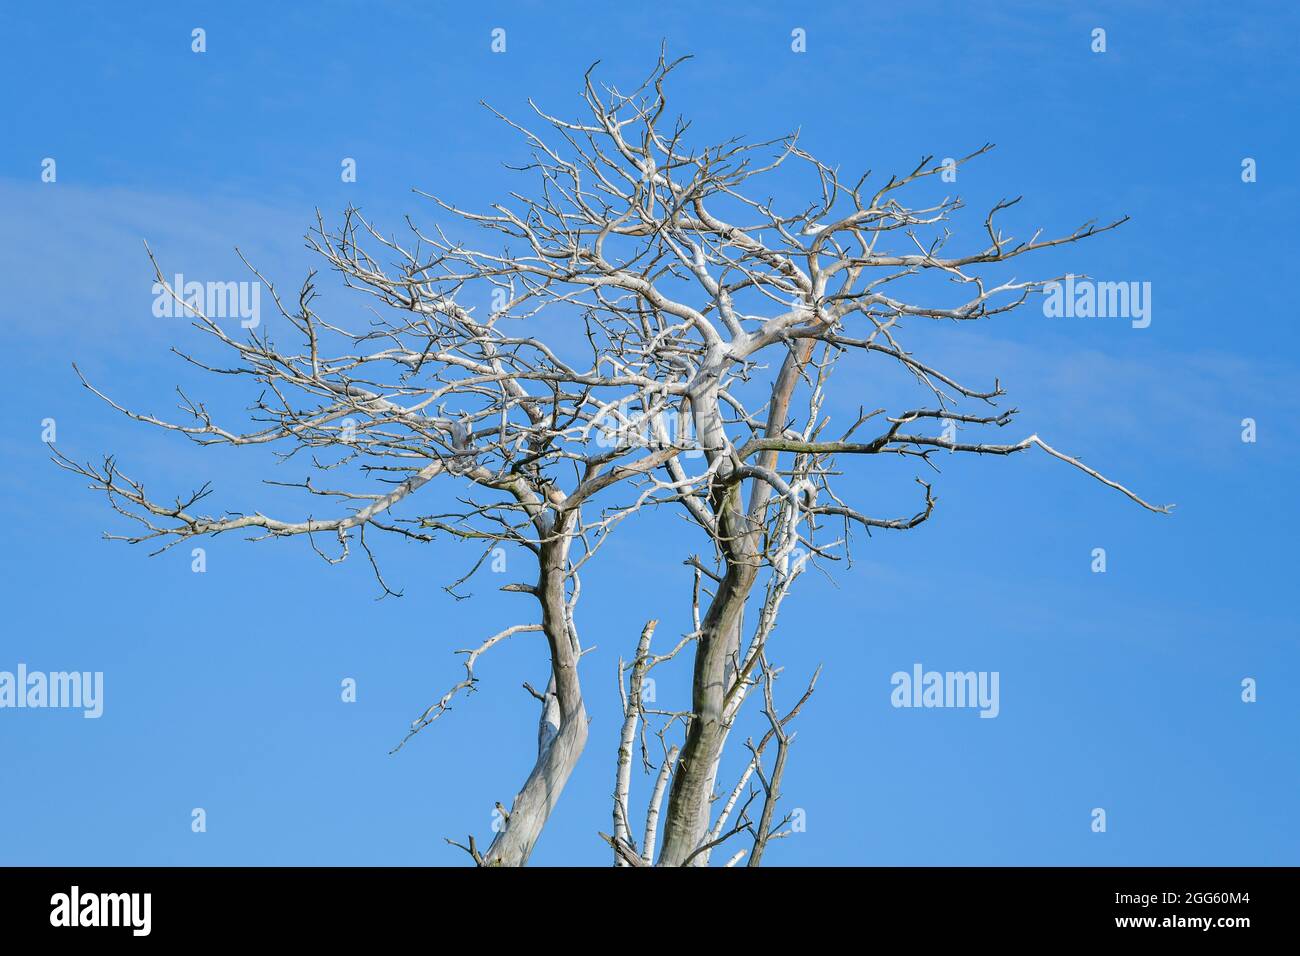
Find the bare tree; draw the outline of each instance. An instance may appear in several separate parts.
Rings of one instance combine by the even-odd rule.
[[[623,702],[609,842],[617,865],[702,865],[728,840],[749,839],[726,862],[758,865],[769,842],[789,832],[778,807],[794,719],[812,694],[817,676],[782,710],[768,653],[783,600],[806,567],[846,556],[853,529],[909,530],[929,519],[937,501],[920,477],[921,504],[912,516],[876,517],[847,502],[837,463],[877,455],[903,455],[927,466],[934,451],[1006,456],[1038,448],[1155,512],[1166,512],[1033,435],[1006,444],[930,433],[951,422],[974,434],[1011,425],[1016,411],[996,408],[1003,388],[972,389],[910,353],[898,341],[905,321],[971,321],[1011,311],[1050,280],[993,282],[984,267],[1105,232],[1125,221],[1020,241],[1003,235],[994,218],[1016,201],[998,203],[984,219],[985,240],[969,254],[949,254],[945,222],[963,205],[955,197],[912,208],[900,199],[906,187],[945,169],[927,156],[911,172],[868,189],[868,176],[849,182],[798,147],[797,138],[691,147],[684,120],[668,118],[664,82],[678,63],[661,58],[648,78],[628,94],[585,78],[583,119],[563,120],[530,103],[543,134],[502,116],[529,144],[532,187],[480,214],[431,196],[443,223],[427,229],[409,221],[410,240],[388,238],[353,209],[333,231],[319,218],[307,242],[349,287],[369,297],[375,317],[359,329],[317,315],[314,272],[287,305],[257,270],[297,342],[286,350],[265,330],[238,340],[155,272],[198,330],[233,357],[229,367],[181,353],[203,371],[260,385],[247,425],[228,429],[182,392],[181,423],[131,411],[84,383],[125,415],[205,444],[276,445],[315,475],[295,484],[335,516],[280,520],[257,510],[203,514],[207,484],[183,499],[160,501],[108,459],[82,464],[56,451],[55,461],[87,479],[139,528],[109,537],[166,548],[195,537],[247,530],[255,539],[304,535],[327,562],[345,560],[354,542],[367,554],[383,593],[392,593],[366,540],[367,531],[427,542],[442,534],[483,549],[463,583],[499,548],[511,544],[532,557],[536,578],[504,587],[536,600],[537,618],[507,625],[464,652],[466,676],[415,718],[409,740],[475,687],[479,656],[518,633],[542,632],[551,658],[544,691],[525,685],[541,705],[537,760],[487,851],[464,847],[482,866],[524,864],[584,747],[589,729],[578,672],[582,651],[575,619],[583,568],[622,520],[653,505],[682,508],[701,535],[690,558],[692,628],[662,654],[652,652],[653,620],[617,674]],[[861,412],[834,433],[825,409],[833,369],[846,358],[894,363],[915,381],[924,399],[914,408]],[[716,794],[719,763],[746,698],[761,687],[763,727],[737,783]],[[692,698],[676,711],[649,706],[642,691],[649,672],[682,656],[693,664]],[[808,172],[815,198],[798,208],[763,198],[763,179],[791,166]],[[897,289],[926,273],[951,280],[957,300],[931,304]],[[461,490],[451,513],[422,508],[419,492],[437,478]],[[637,744],[649,787],[642,829],[632,825],[631,780]],[[500,247],[466,238],[478,231],[500,235]]]

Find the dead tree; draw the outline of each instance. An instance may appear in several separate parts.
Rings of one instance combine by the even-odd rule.
[[[347,286],[366,296],[376,315],[360,328],[316,314],[314,272],[290,305],[275,295],[279,316],[298,341],[287,351],[265,329],[238,339],[169,287],[196,329],[233,357],[229,367],[183,352],[201,370],[259,386],[248,427],[228,429],[182,392],[180,423],[128,410],[85,383],[127,416],[207,444],[280,445],[286,462],[303,461],[312,475],[296,485],[338,514],[281,520],[256,510],[208,515],[195,510],[210,488],[167,503],[151,496],[110,459],[86,465],[55,451],[57,463],[87,478],[140,530],[114,538],[169,547],[195,537],[247,530],[257,538],[304,535],[328,562],[343,561],[355,541],[368,555],[383,591],[392,594],[366,541],[367,531],[427,542],[441,534],[483,547],[475,571],[495,548],[513,543],[535,560],[536,579],[506,586],[537,601],[538,619],[507,625],[465,653],[466,676],[416,718],[407,739],[438,718],[459,694],[473,689],[479,656],[519,632],[542,632],[551,658],[541,711],[537,760],[487,851],[465,846],[478,864],[521,865],[526,861],[587,740],[576,609],[582,569],[623,519],[650,506],[682,507],[701,534],[691,558],[693,628],[663,654],[652,653],[653,621],[618,676],[624,699],[609,842],[618,865],[702,865],[722,844],[746,834],[751,845],[727,859],[758,864],[769,841],[786,833],[777,810],[793,720],[816,682],[782,710],[768,653],[782,601],[807,566],[844,556],[854,529],[908,530],[928,520],[937,504],[929,483],[918,477],[923,502],[911,516],[877,517],[854,504],[838,463],[880,455],[908,456],[927,466],[934,451],[1004,456],[1039,448],[1153,511],[1166,512],[1033,435],[1007,443],[932,434],[944,422],[974,434],[1011,425],[1016,411],[996,408],[1003,388],[972,389],[914,356],[898,340],[907,321],[975,321],[1011,311],[1050,280],[986,281],[983,267],[1106,232],[1125,221],[1085,225],[1065,236],[1014,241],[994,221],[1016,201],[998,203],[984,219],[985,240],[967,254],[948,253],[946,222],[963,204],[951,197],[914,208],[903,203],[905,188],[943,170],[927,156],[909,173],[868,188],[868,175],[850,182],[800,148],[796,138],[692,147],[685,121],[668,117],[664,81],[679,63],[661,59],[645,82],[626,94],[585,77],[583,118],[566,121],[531,104],[541,132],[497,114],[526,139],[532,158],[519,168],[533,184],[483,213],[431,196],[440,220],[399,243],[350,209],[333,231],[319,218],[307,241]],[[844,359],[895,363],[915,381],[924,399],[914,408],[865,412],[834,432],[823,408],[833,369]],[[764,727],[738,783],[715,794],[720,760],[745,699],[762,688]],[[693,662],[692,698],[677,712],[646,707],[639,689],[647,672],[682,655]],[[814,199],[802,206],[765,198],[764,178],[793,166],[807,171]],[[637,735],[651,786],[640,841],[632,837],[631,768]],[[459,485],[461,507],[452,514],[421,509],[419,491],[435,479]],[[950,279],[956,300],[932,303],[901,290],[926,273]],[[661,747],[652,760],[646,732],[650,720]],[[501,244],[468,238],[483,230]]]

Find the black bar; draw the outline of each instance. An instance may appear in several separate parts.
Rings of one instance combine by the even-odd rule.
[[[1298,869],[1289,868],[780,868],[638,872],[605,868],[504,870],[393,868],[0,868],[0,924],[6,941],[32,937],[55,941],[74,933],[80,943],[135,939],[206,943],[256,941],[372,942],[409,936],[443,952],[459,938],[472,945],[485,939],[532,938],[561,927],[575,939],[610,944],[609,932],[669,933],[677,925],[702,922],[707,938],[734,939],[740,925],[759,930],[872,935],[988,941],[1105,936],[1174,943],[1202,939],[1229,944],[1255,932],[1280,933],[1293,921]],[[102,920],[118,926],[69,925]],[[149,894],[146,933],[144,897],[119,894]]]

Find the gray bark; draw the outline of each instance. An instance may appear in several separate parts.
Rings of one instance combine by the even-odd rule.
[[[524,866],[584,748],[588,734],[588,723],[577,671],[579,651],[576,635],[570,625],[566,600],[566,578],[570,538],[568,531],[574,517],[570,512],[563,527],[541,545],[539,578],[536,593],[542,609],[542,627],[550,648],[552,673],[543,707],[538,759],[515,800],[504,829],[498,833],[484,856],[484,866]],[[558,727],[548,730],[556,712],[558,704]]]

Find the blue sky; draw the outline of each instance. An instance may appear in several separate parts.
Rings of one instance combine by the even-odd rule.
[[[676,75],[670,93],[700,142],[772,138],[800,126],[805,149],[849,170],[906,171],[921,154],[961,155],[991,141],[998,149],[962,170],[957,188],[970,202],[954,241],[979,242],[983,210],[1004,196],[1024,194],[1011,222],[1019,233],[1132,215],[1124,228],[1024,267],[1153,284],[1153,324],[1138,331],[1122,320],[1046,319],[1035,306],[987,324],[909,328],[909,345],[962,378],[1002,381],[1030,431],[1178,511],[1156,517],[1045,456],[952,461],[935,480],[939,511],[915,532],[866,538],[833,583],[809,575],[787,603],[775,653],[795,684],[824,663],[819,691],[800,717],[785,788],[808,828],[768,850],[770,864],[1294,864],[1300,861],[1300,707],[1294,580],[1300,428],[1293,293],[1300,17],[1286,4],[1103,4],[759,5],[745,11],[691,2],[630,9],[553,4],[157,4],[125,11],[96,4],[9,4],[0,41],[0,203],[6,223],[0,310],[9,399],[0,406],[5,610],[0,669],[104,671],[105,715],[97,721],[63,710],[0,710],[0,864],[458,864],[466,861],[443,837],[489,839],[493,801],[508,802],[531,765],[536,709],[519,684],[544,678],[544,648],[518,638],[483,660],[481,690],[395,756],[387,755],[413,717],[463,673],[454,652],[518,617],[518,600],[478,585],[474,601],[456,602],[442,590],[475,556],[451,543],[385,548],[386,574],[407,596],[379,602],[365,562],[326,567],[304,542],[208,541],[208,573],[191,574],[187,548],[157,558],[98,537],[115,524],[103,501],[48,462],[40,422],[55,418],[60,449],[84,460],[110,451],[161,495],[213,480],[221,505],[295,513],[295,499],[258,482],[302,478],[235,450],[203,450],[115,415],[78,386],[70,362],[127,405],[170,412],[174,386],[206,387],[167,350],[193,340],[183,323],[153,317],[146,238],[169,274],[242,278],[233,247],[289,288],[314,264],[301,239],[317,207],[330,219],[351,202],[394,231],[407,211],[433,218],[414,186],[481,208],[517,185],[500,163],[524,152],[477,100],[520,115],[529,97],[565,116],[577,112],[582,70],[599,58],[604,79],[627,85],[647,73],[661,42],[696,59]],[[663,640],[686,630],[688,575],[678,562],[700,546],[666,515],[630,525],[583,581],[584,684],[593,721],[588,748],[533,856],[539,864],[604,863],[618,719],[613,673],[647,618],[660,617]],[[913,666],[1000,672],[1001,714],[891,708],[890,674]],[[891,513],[914,505],[911,465],[875,462],[849,469],[848,486]],[[847,378],[844,409],[876,403],[875,380]],[[687,691],[682,674],[659,685],[661,701]],[[340,703],[339,681],[357,679],[358,703]],[[339,181],[342,158],[357,159],[357,183]],[[489,52],[492,28],[507,29],[507,52]],[[1107,809],[1107,833],[1090,831],[1092,807]],[[190,52],[192,28],[207,29],[207,53]],[[1242,678],[1258,680],[1258,702],[1240,701]],[[207,810],[207,833],[190,832],[193,807]],[[1242,158],[1257,160],[1258,182],[1242,183]],[[792,29],[807,30],[807,53],[790,51]],[[1244,417],[1258,421],[1258,442],[1241,442]],[[1107,573],[1090,572],[1095,547],[1107,549]],[[57,160],[57,183],[41,182],[43,158]],[[1107,52],[1090,51],[1093,28],[1107,30]],[[326,300],[342,311],[358,304],[331,290]]]

